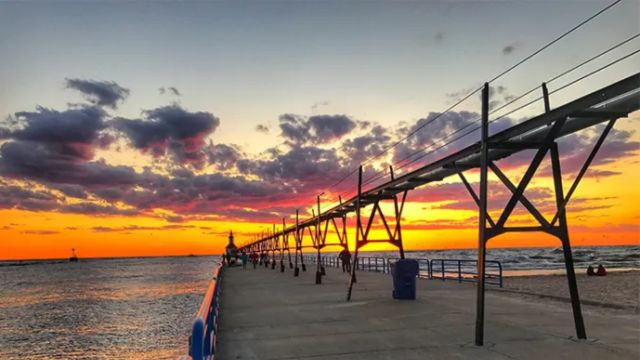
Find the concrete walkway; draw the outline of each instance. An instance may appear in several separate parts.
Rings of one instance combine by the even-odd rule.
[[[284,273],[262,267],[256,269],[227,268],[222,288],[217,357],[223,360],[246,359],[533,359],[640,359],[640,317],[636,314],[619,313],[586,307],[584,313],[589,341],[576,341],[570,304],[540,299],[529,299],[506,293],[487,292],[486,301],[485,346],[477,347],[473,344],[475,321],[475,285],[433,280],[418,280],[418,301],[398,301],[391,298],[391,277],[377,273],[359,272],[351,303],[346,301],[347,275],[335,269],[328,269],[321,285],[314,285],[314,265],[296,279],[288,267]]]

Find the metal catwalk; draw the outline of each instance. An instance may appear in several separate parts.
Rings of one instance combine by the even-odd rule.
[[[401,227],[403,207],[409,191],[454,176],[459,177],[478,207],[479,219],[477,304],[475,343],[482,346],[484,339],[484,326],[485,258],[487,242],[494,237],[510,232],[542,231],[559,239],[562,244],[577,337],[586,340],[586,335],[576,282],[566,216],[567,205],[580,182],[616,121],[640,108],[640,72],[624,79],[554,109],[550,105],[548,92],[544,83],[541,88],[546,111],[526,121],[489,136],[489,87],[486,83],[482,91],[482,112],[480,141],[438,160],[425,165],[399,177],[394,177],[393,170],[389,181],[367,190],[363,189],[362,172],[360,168],[356,195],[327,210],[320,212],[320,200],[312,218],[300,222],[297,212],[295,225],[286,227],[283,219],[283,230],[270,233],[243,247],[242,250],[270,253],[272,269],[280,260],[280,270],[284,271],[285,252],[296,277],[299,273],[299,263],[306,270],[302,255],[303,247],[313,247],[320,258],[321,248],[332,245],[347,248],[347,214],[356,213],[355,262],[360,248],[371,242],[389,242],[399,249],[400,257],[404,258]],[[594,147],[568,190],[564,192],[557,139],[600,124],[605,124],[604,130],[594,142]],[[525,191],[548,152],[550,156],[557,212],[549,222],[525,195]],[[486,209],[489,195],[487,177],[490,169],[512,194],[499,218],[493,220]],[[535,154],[519,183],[513,184],[495,162],[526,150],[534,150]],[[535,226],[505,226],[518,202],[540,223]],[[384,226],[388,239],[368,239],[376,214]],[[477,194],[463,174],[470,169],[480,169],[480,187]],[[389,217],[385,216],[380,205],[384,200],[393,202],[394,213]],[[327,243],[327,234],[333,227],[339,243]],[[351,290],[356,280],[356,270],[353,266],[347,299],[351,299]],[[320,284],[324,270],[317,260],[316,283]],[[293,235],[295,260],[291,260],[289,235]],[[303,246],[305,232],[311,238],[312,246]],[[369,206],[369,216],[363,216],[363,210]]]

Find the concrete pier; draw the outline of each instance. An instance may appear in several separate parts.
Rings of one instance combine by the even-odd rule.
[[[347,275],[336,269],[328,269],[321,285],[314,284],[315,265],[310,265],[307,272],[303,272],[296,278],[288,267],[284,273],[264,267],[256,269],[226,268],[221,297],[221,311],[216,358],[224,360],[243,359],[526,359],[640,359],[640,315],[585,306],[584,311],[588,340],[576,340],[570,304],[551,300],[527,298],[512,294],[493,291],[487,293],[486,310],[485,347],[474,346],[475,284],[433,280],[418,280],[418,301],[400,301],[391,299],[391,276],[378,273],[359,272],[352,302],[346,302]]]

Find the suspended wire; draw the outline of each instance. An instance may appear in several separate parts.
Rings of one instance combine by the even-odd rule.
[[[517,63],[488,81],[490,83],[505,75],[543,51],[562,39],[581,27],[600,15],[609,9],[621,2],[623,0],[617,0],[610,4],[593,15],[578,24],[555,39],[542,47],[533,53],[523,59]]]
[[[490,79],[487,83],[491,83],[514,70],[521,65],[569,35],[594,19],[600,15],[621,2],[623,0],[616,0],[599,11],[579,23],[570,29],[513,65]],[[371,161],[376,159],[386,153],[391,149],[397,146],[430,124],[468,99],[482,89],[482,86],[469,93],[464,97],[430,120],[421,125],[402,138],[387,147],[375,155],[368,158],[361,165],[365,165]],[[357,167],[340,179],[333,185],[330,187],[335,187],[358,171]]]
[[[638,49],[613,61],[578,78],[548,93],[551,95],[577,83],[585,79],[618,63],[640,52],[640,49]],[[497,118],[491,121],[496,121],[501,119],[509,115],[530,105],[539,100],[543,99],[543,97],[539,97],[531,101],[504,114]]]
[[[639,37],[640,33],[639,33],[609,48],[590,58],[555,76],[546,81],[547,84],[551,83],[566,75],[591,62],[616,49]],[[539,86],[536,86],[520,95],[512,99],[508,102],[488,113],[491,115],[501,110],[525,97],[535,91],[539,90]],[[418,150],[399,160],[396,164],[396,166],[428,149],[428,147]],[[543,98],[539,97],[507,113],[500,116],[500,118],[507,116],[512,113],[528,106]],[[623,60],[635,54],[634,52],[611,63],[607,64],[605,68],[613,65],[618,62]],[[468,127],[474,122],[472,122],[450,134],[452,136]],[[578,81],[585,77],[592,75],[588,74],[580,79]],[[556,89],[551,94],[562,89]],[[479,117],[473,121],[480,121]],[[441,140],[431,144],[433,145],[443,140]],[[599,71],[605,70],[603,68],[596,70]],[[403,165],[396,169],[400,169],[404,167]],[[568,84],[563,87],[569,86],[572,84]]]
[[[578,78],[550,92],[549,95],[556,93],[604,70],[640,52],[640,48],[613,61]],[[435,149],[426,153],[411,161],[397,168],[399,170],[414,163],[435,152],[470,134],[480,129],[480,125],[468,131]],[[527,107],[543,99],[543,97],[541,96],[504,114],[490,121],[489,124],[492,124],[515,112]],[[469,123],[463,127],[451,133],[439,140],[430,144],[426,149],[443,141],[447,140],[456,134],[476,123],[478,119]]]
[[[616,49],[639,37],[640,37],[640,33],[639,33],[611,47],[588,59],[557,75],[544,82],[549,84],[558,79],[566,75],[591,62]],[[491,111],[490,114],[494,113],[501,110],[515,102],[527,96],[535,91],[539,90],[539,86],[535,86],[526,92],[520,95],[499,107]]]

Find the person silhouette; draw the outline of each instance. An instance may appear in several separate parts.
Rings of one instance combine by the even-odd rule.
[[[590,265],[589,265],[587,269],[587,276],[594,276],[595,274],[594,268]]]

